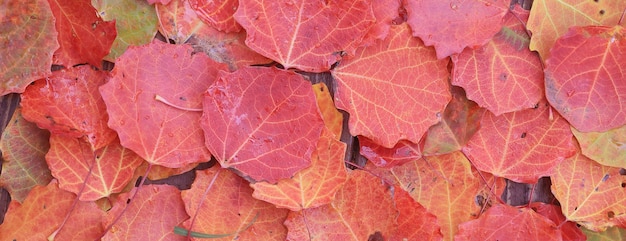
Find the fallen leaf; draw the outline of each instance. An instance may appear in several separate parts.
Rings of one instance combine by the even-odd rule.
[[[376,41],[380,41],[384,40],[387,36],[389,32],[391,25],[395,25],[400,24],[404,22],[400,15],[400,10],[402,7],[402,0],[371,0],[371,3],[374,16],[376,20],[375,24],[372,26],[366,35],[363,40],[363,45],[368,45],[372,44]]]
[[[119,196],[115,202],[112,209],[108,211],[103,223],[104,227],[114,224],[102,238],[103,241],[120,240],[169,240],[174,241],[178,240],[182,241],[187,240],[186,237],[174,234],[174,227],[190,217],[185,212],[180,192],[177,188],[167,185],[147,185],[141,187],[136,195],[131,201],[129,198],[129,193],[125,193]],[[120,215],[119,221],[116,218]],[[113,224],[115,219],[117,223]]]
[[[218,1],[208,0],[189,0],[191,6],[195,11],[200,19],[206,23],[220,31],[227,32],[225,33],[234,32],[239,32],[242,28],[235,20],[233,16],[235,12],[238,8],[239,2],[238,0],[222,0]]]
[[[475,102],[468,100],[463,89],[455,86],[451,86],[452,99],[446,107],[443,113],[443,120],[429,128],[427,133],[422,142],[422,149],[423,155],[428,156],[447,154],[452,152],[461,150],[469,141],[480,127],[480,120],[485,113],[484,109],[481,109]]]
[[[316,96],[317,104],[326,127],[334,136],[336,140],[340,139],[343,128],[343,117],[342,113],[337,110],[332,97],[327,86],[322,82],[313,85],[313,90]]]
[[[605,132],[586,132],[588,133],[581,132],[572,127],[571,130],[579,144],[583,155],[603,165],[608,166],[626,168],[626,125],[621,127],[609,130]]]
[[[490,208],[479,218],[459,225],[459,231],[454,240],[462,241],[469,240],[515,240],[522,241],[526,240],[530,241],[541,240],[562,240],[561,233],[553,222],[547,218],[538,214],[529,208],[517,208],[503,204],[499,204]]]
[[[622,106],[626,105],[626,70],[625,64],[626,41],[624,28],[619,26],[614,27],[591,26],[587,27],[574,27],[557,41],[551,51],[551,57],[546,60],[545,80],[546,96],[551,105],[576,129],[583,132],[603,132],[626,124],[626,109]],[[622,9],[626,9],[625,5]]]
[[[88,63],[99,68],[102,66],[102,60],[108,53],[117,35],[116,29],[114,21],[103,21],[95,12],[95,8],[87,1],[63,0],[48,0],[54,16],[56,20],[55,25],[58,32],[59,30],[58,40],[60,47],[56,51],[53,57],[54,64],[63,65],[68,68],[77,64]]]
[[[286,217],[288,210],[275,208],[272,204],[252,198],[252,190],[247,182],[232,172],[216,167],[196,172],[196,180],[190,189],[182,192],[182,196],[185,203],[185,209],[192,219],[184,222],[183,226],[193,231],[208,234],[236,234],[234,235],[214,240],[285,240],[286,230],[282,224]],[[218,175],[211,187],[207,190],[216,174]],[[190,226],[194,216],[196,216],[192,228]]]
[[[205,148],[199,121],[202,114],[198,111],[182,109],[187,108],[195,109],[201,107],[203,93],[214,80],[220,70],[226,70],[226,66],[215,62],[204,55],[192,53],[192,48],[187,45],[171,45],[156,41],[148,45],[140,47],[132,47],[118,59],[110,80],[100,88],[110,118],[108,123],[111,128],[117,131],[122,145],[136,153],[150,163],[172,168],[179,168],[192,163],[204,162],[210,160],[210,152]],[[163,101],[156,101],[157,96],[162,97]],[[171,63],[175,58],[176,64]]]
[[[568,220],[576,222],[586,228],[596,231],[602,231],[618,222],[620,218],[626,218],[626,176],[621,175],[620,168],[603,166],[577,152],[575,155],[567,159],[558,165],[554,175],[551,176],[552,186],[552,192],[561,204],[563,213]]]
[[[253,197],[273,204],[280,208],[285,208],[294,211],[321,206],[330,203],[334,198],[336,193],[343,185],[347,178],[347,174],[344,162],[344,158],[346,145],[335,138],[329,130],[323,130],[316,149],[311,156],[311,166],[298,172],[291,179],[282,179],[276,184],[272,184],[265,182],[258,182],[250,185],[254,190]]]
[[[27,0],[23,1],[2,1],[2,10],[0,10],[0,59],[0,97],[9,93],[22,93],[29,84],[37,79],[45,77],[51,73],[50,68],[54,51],[60,46],[56,39],[59,34],[54,26],[55,20],[50,9],[49,3],[45,0]]]
[[[324,124],[317,107],[314,93],[309,82],[304,80],[302,76],[295,73],[274,68],[254,67],[246,67],[231,73],[222,72],[220,76],[205,94],[203,105],[204,109],[201,124],[204,131],[207,147],[224,168],[233,168],[242,173],[242,176],[249,177],[256,181],[266,181],[274,184],[280,179],[292,177],[296,172],[310,166],[311,156],[320,137]]]
[[[156,34],[158,19],[156,15],[154,7],[144,1],[130,0],[91,0],[91,4],[96,8],[98,16],[105,21],[111,21],[115,20],[116,26],[117,34],[109,53],[104,59],[108,61],[113,62],[124,53],[129,46],[138,46],[150,43]]]
[[[348,180],[335,196],[335,200],[330,204],[314,208],[303,209],[299,212],[290,212],[284,224],[288,229],[287,240],[352,240],[357,241],[366,240],[372,235],[379,232],[384,237],[388,237],[396,232],[396,218],[398,214],[393,202],[393,196],[390,192],[389,187],[381,183],[380,179],[364,171],[355,171],[349,174]]]
[[[544,97],[544,80],[542,63],[537,54],[528,49],[530,38],[527,34],[524,24],[528,17],[528,12],[518,6],[513,10],[505,15],[503,28],[488,42],[484,46],[473,49],[466,48],[459,55],[451,56],[454,64],[452,84],[463,87],[467,93],[467,98],[476,102],[496,115],[532,108]]]
[[[336,0],[322,1],[291,0],[285,1],[276,1],[256,0],[254,1],[242,1],[234,15],[235,20],[247,31],[246,45],[255,51],[279,63],[286,69],[295,68],[309,72],[323,72],[329,70],[333,64],[341,59],[342,52],[352,54],[375,21],[370,0],[340,1]]]
[[[401,165],[408,162],[420,159],[422,155],[419,145],[411,142],[402,140],[396,144],[393,148],[387,148],[377,144],[374,142],[364,137],[358,136],[360,147],[359,151],[362,156],[366,158],[376,166],[389,168]]]
[[[589,230],[584,228],[582,229],[585,234],[587,237],[587,241],[622,241],[626,235],[626,230],[622,228],[615,227],[611,227],[606,230],[602,232],[598,232],[592,231]]]
[[[507,0],[489,0],[471,1],[451,0],[447,1],[433,0],[406,0],[404,5],[408,15],[407,22],[413,31],[413,35],[420,38],[426,46],[433,46],[436,50],[438,59],[442,59],[453,54],[460,53],[464,48],[468,47],[472,48],[483,45],[489,41],[502,27],[502,19],[507,12],[510,2]]]
[[[563,241],[583,241],[587,240],[587,239],[581,228],[578,227],[576,223],[571,221],[567,221],[565,217],[561,211],[561,207],[556,205],[549,204],[538,202],[533,202],[528,206],[532,209],[537,213],[547,218],[556,224],[562,236]]]
[[[116,133],[107,126],[108,117],[105,104],[97,88],[104,83],[108,73],[94,70],[89,65],[83,65],[54,72],[51,76],[39,80],[30,85],[22,95],[21,106],[24,108],[23,112],[24,118],[37,124],[40,128],[47,129],[53,133],[76,138],[83,138],[90,143],[95,150],[105,146],[116,138]]]
[[[430,126],[441,120],[441,113],[451,98],[447,81],[449,74],[447,68],[448,60],[436,60],[433,48],[425,47],[418,39],[412,38],[407,24],[391,26],[389,35],[385,41],[378,42],[374,45],[358,49],[354,58],[345,59],[332,72],[333,77],[337,80],[335,99],[337,107],[347,111],[350,115],[349,122],[350,134],[355,135],[362,135],[385,147],[390,148],[403,138],[416,144]]]
[[[544,61],[550,57],[550,51],[557,39],[565,34],[571,26],[599,25],[614,26],[618,22],[623,11],[626,7],[626,1],[574,0],[563,1],[541,0],[535,0],[532,7],[528,21],[527,28],[533,35],[530,42],[530,50],[537,51]]]
[[[488,112],[483,117],[480,128],[466,146],[463,151],[470,159],[477,169],[491,173],[496,176],[506,178],[516,182],[527,183],[536,183],[540,177],[551,175],[558,164],[566,158],[574,154],[576,148],[572,142],[572,135],[567,122],[557,114],[550,120],[550,107],[545,100],[538,103],[535,108],[526,110],[508,113],[498,116]]]
[[[46,185],[52,180],[52,176],[48,167],[45,161],[45,155],[49,148],[49,144],[48,140],[50,135],[47,131],[40,129],[34,124],[27,121],[21,116],[21,109],[17,108],[15,111],[11,120],[0,138],[0,153],[2,153],[2,163],[0,179],[0,187],[4,188],[9,192],[11,199],[22,203],[30,190],[37,185]]]
[[[121,191],[131,179],[135,170],[143,161],[141,158],[131,151],[122,147],[117,139],[106,146],[100,149],[94,151],[89,144],[78,139],[56,135],[53,134],[50,139],[50,149],[46,155],[46,160],[53,176],[59,180],[60,187],[77,195],[83,190],[79,197],[81,201],[94,201],[99,199]]]
[[[79,202],[74,206],[75,195],[59,188],[56,181],[53,181],[46,186],[37,186],[33,188],[21,205],[16,201],[12,201],[7,212],[3,223],[0,227],[0,240],[47,240],[59,226],[63,223],[65,218],[69,211],[73,208],[72,212],[64,224],[63,228],[54,236],[55,240],[97,240],[104,230],[101,226],[101,220],[105,213],[96,206],[94,202]]]
[[[389,240],[394,241],[416,240],[420,240],[424,241],[429,240],[442,240],[443,238],[439,225],[437,223],[437,217],[426,210],[423,206],[418,203],[405,191],[398,185],[394,185],[394,202],[399,214],[397,219],[398,225],[398,231],[389,237]]]

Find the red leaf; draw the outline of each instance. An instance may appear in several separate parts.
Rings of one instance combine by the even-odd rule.
[[[344,60],[332,73],[337,81],[337,89],[335,97],[337,107],[350,113],[349,124],[351,135],[362,135],[385,147],[390,148],[403,138],[416,144],[430,126],[440,121],[442,111],[451,98],[447,81],[449,74],[447,68],[448,60],[437,60],[433,49],[426,47],[417,38],[412,38],[407,24],[391,26],[389,37],[384,41],[378,42],[374,45],[358,49],[355,57]]]
[[[397,224],[395,220],[398,214],[393,202],[392,195],[387,186],[381,184],[380,179],[364,171],[356,171],[351,173],[347,182],[339,191],[331,204],[313,208],[305,209],[299,212],[290,212],[285,223],[288,229],[287,240],[314,240],[318,239],[329,240],[368,240],[369,235],[381,234],[385,238],[395,233]]]
[[[430,213],[421,205],[414,200],[406,191],[402,190],[399,185],[394,185],[394,199],[395,205],[399,212],[399,215],[397,219],[398,225],[398,231],[388,239],[393,241],[416,240],[442,240],[443,238],[439,225],[438,225],[436,216]]]
[[[45,161],[45,155],[49,148],[49,140],[50,133],[23,119],[21,113],[21,109],[17,108],[15,111],[11,120],[0,138],[0,153],[2,153],[2,163],[0,179],[0,186],[6,189],[11,194],[11,199],[19,202],[23,202],[31,188],[37,185],[47,185],[52,180],[52,176]]]
[[[321,206],[330,203],[334,198],[336,193],[343,185],[347,179],[347,174],[344,162],[344,156],[346,148],[345,144],[337,140],[329,130],[325,129],[317,145],[317,149],[313,152],[311,166],[296,173],[293,178],[280,180],[276,185],[263,182],[252,183],[251,186],[254,190],[253,197],[257,199],[269,202],[281,208],[287,208],[293,211]]]
[[[454,238],[459,241],[472,240],[480,241],[487,240],[515,240],[522,241],[526,240],[530,241],[543,240],[561,240],[561,233],[553,222],[545,217],[535,213],[532,209],[526,208],[518,208],[502,204],[490,208],[479,218],[459,225],[459,232]]]
[[[35,122],[39,127],[50,130],[52,133],[59,134],[75,138],[84,138],[96,149],[105,146],[116,138],[116,133],[107,126],[108,117],[105,104],[97,88],[105,82],[106,73],[94,70],[89,66],[83,65],[73,68],[54,72],[51,76],[37,81],[26,89],[22,96],[21,104],[24,109],[23,114],[25,119]]]
[[[507,0],[488,0],[472,1],[450,0],[446,1],[436,0],[406,0],[405,5],[408,16],[407,22],[411,27],[414,36],[421,38],[427,46],[434,46],[437,51],[437,58],[442,59],[453,54],[460,53],[464,48],[469,47],[481,46],[488,42],[502,27],[502,19],[507,12],[510,2]]]
[[[198,54],[193,55],[191,47],[187,45],[171,45],[156,41],[148,45],[140,47],[131,47],[118,59],[110,80],[99,89],[106,104],[110,119],[108,123],[111,128],[117,131],[123,146],[132,150],[144,159],[150,163],[178,169],[188,164],[210,160],[210,154],[205,148],[199,121],[201,116],[199,112],[183,110],[178,108],[200,108],[202,101],[202,94],[214,80],[219,70],[225,70],[226,66],[210,60],[206,55]],[[176,106],[173,107],[154,99],[157,95]]]
[[[61,187],[65,190],[78,194],[84,185],[84,190],[80,197],[81,201],[94,201],[99,199],[121,191],[131,179],[135,170],[143,161],[141,158],[131,151],[122,147],[117,138],[108,145],[94,152],[89,144],[78,139],[65,137],[53,134],[50,139],[50,150],[46,156],[46,160],[52,172],[52,175],[58,179]]]
[[[274,68],[246,67],[231,73],[223,73],[207,91],[204,98],[204,112],[202,121],[207,147],[224,168],[233,168],[257,181],[264,180],[274,184],[280,179],[292,177],[294,173],[310,165],[311,157],[324,126],[317,107],[315,97],[310,83],[295,73]]]
[[[341,59],[341,51],[352,53],[374,22],[372,7],[369,0],[341,1],[336,0],[322,1],[292,0],[285,1],[261,0],[242,1],[234,16],[235,18],[247,32],[246,44],[252,49],[263,55],[280,63],[285,69],[294,68],[310,72],[323,72],[329,70],[332,65]]]
[[[555,223],[561,232],[563,241],[584,241],[588,239],[579,227],[578,227],[576,223],[571,221],[567,221],[565,217],[561,211],[561,207],[559,206],[537,202],[535,202],[530,204],[530,208],[531,208],[536,212],[541,215],[548,218],[550,220]]]
[[[218,1],[208,0],[189,0],[191,6],[202,20],[203,21],[208,24],[220,31],[227,32],[238,32],[242,29],[240,25],[236,22],[233,16],[239,5],[238,0],[222,0]]]
[[[360,154],[362,155],[378,167],[386,167],[388,168],[401,165],[408,162],[420,159],[422,155],[421,151],[418,145],[404,140],[399,142],[392,148],[386,148],[373,142],[366,138],[359,136]]]
[[[373,12],[376,22],[371,28],[366,35],[363,41],[364,44],[372,44],[376,41],[385,39],[389,32],[391,25],[399,24],[402,23],[399,11],[402,6],[402,0],[371,0],[373,8],[372,7]]]
[[[626,96],[626,54],[626,41],[623,37],[626,33],[622,27],[588,26],[590,27],[574,27],[567,33],[557,40],[550,52],[551,56],[546,62],[546,75],[545,82],[547,98],[551,105],[578,130],[584,132],[602,132],[626,124]]]
[[[92,202],[78,202],[73,206],[76,196],[59,188],[56,181],[53,181],[46,186],[35,186],[21,205],[15,201],[12,201],[7,212],[3,223],[0,227],[0,240],[97,240],[103,232],[101,221],[105,213]],[[66,221],[63,227],[56,235],[52,235],[55,230],[62,224],[66,216],[73,207],[71,215]]]
[[[105,226],[111,225],[115,218],[122,214],[119,219],[104,236],[101,240],[106,241],[117,240],[121,241],[130,240],[178,240],[182,241],[187,240],[186,237],[174,234],[174,227],[190,217],[185,212],[184,205],[180,195],[180,191],[175,187],[167,185],[148,185],[141,187],[133,200],[129,200],[129,194],[125,193],[119,196],[113,207],[107,214],[103,222]]]
[[[45,0],[27,0],[23,1],[8,1],[4,3],[0,15],[0,43],[2,43],[0,50],[0,96],[10,93],[21,93],[32,82],[50,74],[50,67],[52,63],[52,56],[54,51],[60,46],[56,40],[58,34],[54,26],[55,21],[51,11],[49,3]]]
[[[100,17],[95,14],[95,9],[88,0],[47,0],[50,4],[53,14],[56,20],[55,24],[56,28],[59,33],[58,39],[60,47],[54,54],[53,63],[69,67],[83,63],[88,63],[94,66],[101,67],[103,58],[107,55],[117,35],[114,21],[105,22]]]
[[[201,21],[191,7],[188,0],[176,0],[165,6],[159,4],[155,5],[160,21],[160,30],[167,39],[170,39],[179,44],[187,43],[193,45],[195,52],[203,52],[215,61],[228,64],[230,70],[235,70],[242,67],[257,64],[263,64],[270,63],[271,61],[247,47],[244,42],[246,35],[245,31],[241,31],[237,33],[225,33],[217,30]]]
[[[454,63],[454,77],[451,83],[462,87],[467,91],[467,97],[497,115],[509,112],[532,108],[539,101],[543,98],[544,91],[543,84],[543,68],[538,55],[528,49],[530,39],[521,20],[525,21],[528,17],[528,11],[524,10],[517,4],[516,9],[507,14],[504,19],[505,26],[484,46],[474,49],[466,49],[457,56],[451,56]]]
[[[230,171],[222,170],[218,168],[213,168],[197,172],[196,180],[190,189],[182,192],[187,213],[193,217],[197,213],[192,231],[208,234],[237,234],[216,240],[246,240],[281,241],[285,240],[287,230],[282,224],[287,215],[287,209],[279,209],[270,204],[252,197],[253,190],[249,187],[249,183]],[[210,190],[206,190],[215,176],[218,175]],[[185,228],[189,229],[191,221],[189,220],[184,223]]]
[[[451,86],[452,100],[448,104],[443,114],[443,120],[429,128],[427,134],[424,138],[422,151],[425,156],[440,155],[449,153],[461,150],[473,136],[480,127],[480,121],[485,111],[476,104],[465,97],[465,93],[461,87]]]
[[[486,113],[481,122],[481,127],[462,151],[472,160],[477,169],[517,182],[528,183],[534,183],[541,177],[551,175],[555,167],[564,159],[574,154],[576,148],[572,142],[572,134],[566,121],[556,113],[553,120],[549,119],[550,105],[543,101],[538,103],[536,108],[527,110],[514,112],[496,116],[491,113]]]

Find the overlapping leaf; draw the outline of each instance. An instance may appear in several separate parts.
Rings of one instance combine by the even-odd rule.
[[[532,7],[528,21],[527,28],[531,31],[533,35],[530,42],[530,49],[538,51],[542,59],[546,60],[550,55],[549,51],[553,46],[557,39],[566,33],[570,27],[575,26],[600,25],[611,26],[617,25],[623,11],[626,7],[626,1],[614,1],[596,0],[592,1],[586,0],[572,0],[564,1],[542,0],[535,0]]]
[[[140,47],[131,47],[123,56],[118,59],[110,81],[100,87],[100,91],[106,104],[110,118],[108,123],[111,128],[117,131],[122,145],[132,150],[148,162],[172,168],[179,168],[188,164],[206,161],[210,159],[210,154],[205,146],[199,122],[201,113],[180,108],[201,108],[202,94],[215,79],[219,70],[225,70],[226,66],[210,60],[207,56],[200,54],[192,54],[192,47],[185,45],[170,45],[156,41],[148,45]],[[157,96],[163,99],[157,102]]]
[[[361,136],[359,138],[360,150],[360,154],[379,167],[388,167],[388,168],[400,165],[412,161],[420,159],[422,155],[419,145],[408,141],[403,140],[399,142],[392,148],[386,148],[377,144],[370,140]]]
[[[117,36],[112,46],[109,54],[104,59],[113,62],[126,51],[129,46],[133,45],[137,46],[150,43],[154,37],[157,31],[157,27],[158,19],[156,15],[154,7],[144,1],[128,0],[91,0],[92,5],[96,8],[99,16],[106,21],[111,21],[115,20],[117,33]]]
[[[459,233],[455,236],[455,240],[461,241],[470,240],[517,240],[521,241],[550,240],[562,240],[561,233],[556,227],[556,224],[547,218],[538,214],[529,208],[518,208],[502,204],[498,204],[490,208],[479,218],[459,225]]]
[[[342,1],[335,0],[323,1],[291,0],[282,1],[266,0],[256,0],[252,1],[242,1],[235,13],[234,17],[247,32],[246,44],[252,49],[265,56],[281,64],[285,69],[294,68],[311,72],[322,72],[330,69],[333,64],[341,59],[342,52],[353,53],[375,20],[369,0]]]
[[[322,83],[318,83],[313,85],[313,90],[316,96],[317,104],[326,127],[329,132],[332,133],[336,140],[340,139],[342,133],[343,123],[343,116],[335,107],[332,97],[326,84]]]
[[[487,0],[471,1],[451,0],[447,1],[433,0],[406,0],[405,5],[408,15],[407,23],[410,25],[414,36],[421,38],[427,46],[434,46],[437,52],[437,58],[441,59],[456,53],[460,53],[464,48],[469,47],[480,46],[488,42],[502,27],[502,19],[507,12],[510,1],[506,0]]]
[[[90,145],[78,139],[56,135],[53,134],[50,139],[50,150],[46,156],[46,160],[54,177],[58,179],[62,189],[78,194],[84,188],[79,200],[88,201],[94,201],[104,197],[108,197],[110,194],[120,192],[133,177],[133,173],[143,160],[133,152],[122,147],[116,139],[108,145],[95,151],[92,150]]]
[[[185,212],[184,204],[181,198],[179,190],[172,186],[166,185],[149,185],[141,187],[133,199],[129,200],[129,194],[127,193],[120,195],[114,204],[112,209],[107,213],[103,223],[104,226],[113,225],[103,237],[102,241],[120,240],[118,241],[131,240],[163,240],[182,241],[187,240],[186,237],[174,234],[174,227],[190,217]],[[114,225],[113,223],[120,214],[121,216]],[[163,215],[165,211],[168,215]]]
[[[418,160],[391,169],[393,175],[402,189],[406,191],[419,203],[425,207],[428,211],[436,216],[445,240],[452,240],[458,229],[459,224],[473,219],[479,216],[482,208],[496,198],[485,194],[482,190],[485,185],[476,171],[472,170],[470,163],[460,151],[449,154],[431,157],[426,160]],[[504,187],[503,181],[499,180],[494,186],[494,180],[484,173],[488,179],[490,188],[493,184],[495,194],[499,195],[499,190]],[[478,203],[479,199],[486,203]]]
[[[31,189],[37,185],[47,185],[52,178],[50,171],[45,161],[45,155],[49,148],[49,144],[48,139],[50,135],[47,131],[40,129],[34,124],[24,120],[21,114],[21,109],[16,109],[11,120],[0,138],[0,151],[3,159],[0,178],[0,187],[5,188],[10,194],[12,199],[22,203]]]
[[[568,123],[555,112],[551,119],[550,106],[544,101],[537,103],[536,108],[504,114],[499,116],[489,113],[485,114],[481,122],[481,127],[462,151],[470,158],[477,169],[488,172],[500,177],[504,177],[516,182],[529,183],[534,183],[541,177],[551,175],[559,162],[572,155],[575,149]]]
[[[504,26],[486,45],[475,49],[466,49],[457,56],[452,57],[454,64],[452,84],[460,86],[466,90],[468,98],[476,102],[496,115],[531,108],[542,99],[544,94],[543,81],[543,69],[539,57],[528,49],[530,39],[522,22],[528,18],[528,12],[518,6],[504,17]]]
[[[105,104],[97,88],[105,82],[106,73],[94,70],[89,66],[83,65],[72,68],[54,72],[51,76],[37,81],[26,89],[22,96],[21,104],[24,109],[23,114],[25,119],[34,122],[40,127],[49,130],[54,133],[76,138],[83,138],[90,143],[94,149],[98,149],[106,145],[116,138],[116,133],[107,126],[108,117]]]
[[[21,205],[16,201],[12,201],[3,223],[0,227],[0,240],[46,240],[50,237],[55,240],[94,240],[98,239],[103,230],[100,222],[105,213],[97,207],[94,202],[78,202],[75,207],[73,204],[76,196],[59,188],[55,180],[46,186],[35,186]],[[66,216],[72,208],[74,209],[60,231],[53,236],[53,232],[61,226]]]
[[[394,201],[399,213],[397,221],[398,223],[398,230],[388,239],[393,241],[416,240],[421,240],[425,241],[430,240],[441,240],[443,239],[439,225],[438,225],[436,216],[428,212],[423,206],[418,203],[405,191],[398,185],[394,185]]]
[[[602,132],[626,124],[626,64],[626,41],[624,37],[626,30],[622,27],[588,26],[590,27],[574,27],[557,41],[551,51],[551,56],[546,62],[545,81],[546,95],[550,103],[573,127],[583,132]]]
[[[334,198],[335,194],[343,185],[347,178],[347,174],[343,159],[345,153],[346,145],[338,141],[329,130],[325,129],[322,133],[316,149],[311,156],[312,157],[311,166],[296,173],[293,178],[280,180],[277,184],[271,184],[264,182],[258,182],[250,185],[254,190],[253,197],[262,200],[269,202],[279,207],[289,209],[293,211],[320,206],[330,203]]]
[[[295,73],[274,68],[246,67],[231,73],[222,72],[219,78],[207,91],[204,98],[202,124],[204,130],[207,147],[224,168],[234,168],[246,176],[258,181],[263,180],[274,184],[280,179],[292,177],[294,173],[310,165],[311,155],[316,148],[324,123],[319,113],[310,83]]]
[[[103,59],[108,53],[117,35],[114,21],[105,22],[94,12],[96,11],[89,1],[61,0],[48,0],[49,3],[56,20],[55,24],[56,28],[59,33],[58,40],[60,47],[54,54],[53,62],[56,64],[71,67],[77,64],[88,63],[94,66],[101,67]]]
[[[378,42],[374,45],[358,49],[354,58],[344,60],[332,73],[337,81],[337,89],[335,97],[337,107],[350,113],[349,126],[351,135],[362,135],[385,147],[390,148],[403,138],[416,144],[430,126],[441,120],[441,113],[451,97],[447,81],[449,74],[447,70],[447,60],[437,60],[433,49],[426,47],[418,39],[412,38],[407,24],[391,26],[389,35],[385,41]]]
[[[552,191],[561,204],[563,213],[568,220],[576,222],[591,230],[598,231],[604,230],[608,227],[616,224],[620,218],[626,218],[626,183],[626,176],[621,175],[620,168],[603,166],[589,159],[578,152],[558,165],[555,174],[551,176],[552,184]]]
[[[401,9],[402,5],[402,0],[371,0],[373,8],[372,7],[373,12],[376,22],[371,28],[366,35],[363,41],[365,45],[371,44],[375,41],[381,41],[385,39],[389,32],[391,25],[398,24],[404,22],[403,16],[400,16],[399,10]]]
[[[423,154],[427,156],[445,154],[460,150],[464,147],[474,134],[480,128],[480,120],[485,111],[479,107],[476,103],[471,101],[466,98],[465,93],[461,87],[451,86],[452,99],[448,104],[444,112],[442,121],[430,127],[423,141]]]
[[[597,232],[591,231],[587,229],[583,229],[583,231],[586,235],[588,241],[622,241],[623,239],[626,235],[626,230],[621,228],[616,227],[612,227],[602,232]]]
[[[239,0],[223,0],[219,1],[207,0],[187,0],[190,2],[191,6],[202,20],[206,23],[210,25],[220,31],[229,32],[238,32],[242,29],[240,25],[236,22],[233,16],[239,5]]]
[[[49,3],[45,0],[40,0],[14,1],[6,0],[1,2],[2,7],[0,14],[0,96],[10,93],[19,93],[23,92],[27,85],[36,80],[50,74],[50,67],[52,63],[52,56],[55,50],[60,46],[56,39],[58,34],[54,26],[55,20],[50,9]]]
[[[313,208],[305,209],[299,212],[290,212],[285,224],[289,231],[286,240],[315,240],[319,239],[326,240],[367,240],[371,236],[375,236],[377,232],[385,238],[397,232],[396,221],[397,212],[395,208],[392,195],[386,185],[382,184],[378,178],[364,171],[356,171],[351,173],[347,182],[339,191],[331,204]],[[364,206],[374,207],[376,208],[358,208]]]
[[[567,221],[565,217],[561,211],[561,207],[555,205],[538,202],[534,202],[529,205],[530,209],[531,208],[537,213],[547,218],[553,222],[561,232],[562,237],[564,241],[583,241],[587,240],[587,239],[581,228],[578,227],[576,223],[571,221]]]
[[[592,132],[584,133],[579,131],[574,128],[571,128],[572,133],[574,134],[580,146],[583,155],[603,165],[617,167],[626,168],[626,126],[622,126],[605,132]]]
[[[244,44],[246,33],[243,31],[236,33],[225,33],[217,30],[201,21],[191,7],[189,1],[175,0],[167,5],[163,5],[159,4],[155,5],[159,17],[160,31],[168,38],[179,44],[186,43],[191,44],[197,52],[203,52],[216,61],[229,65],[230,70],[234,70],[246,66],[254,64],[265,64],[272,61],[253,51]]]
[[[252,190],[247,182],[232,172],[215,167],[207,170],[198,171],[196,179],[191,189],[182,192],[186,212],[193,217],[182,225],[188,230],[208,234],[233,234],[216,240],[277,240],[284,241],[287,231],[282,224],[287,215],[288,209],[279,209],[270,204],[252,197]],[[211,180],[217,175],[214,184]],[[192,227],[189,227],[194,219]],[[212,182],[211,188],[207,189]]]

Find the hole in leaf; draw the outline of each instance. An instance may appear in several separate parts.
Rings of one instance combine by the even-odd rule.
[[[131,199],[129,197],[126,202],[128,205],[131,201]]]
[[[526,132],[525,132],[521,134],[521,138],[525,138],[527,134]]]
[[[378,231],[377,231],[373,234],[372,234],[368,237],[368,241],[383,241],[385,240],[382,234]]]
[[[626,183],[624,182],[620,184],[622,185],[621,186],[622,188],[626,188]]]
[[[620,168],[619,173],[621,175],[626,175],[626,169],[622,168]]]
[[[506,81],[508,76],[507,73],[501,73],[499,76],[499,80],[504,82],[505,81]]]
[[[579,208],[577,207],[575,207],[574,210],[575,211]]]
[[[600,10],[599,13],[600,15],[604,15],[605,14],[605,10]]]
[[[596,1],[596,3],[600,1],[598,0],[594,0],[595,3]]]
[[[608,218],[614,218],[615,214],[613,211],[609,211],[607,214]]]

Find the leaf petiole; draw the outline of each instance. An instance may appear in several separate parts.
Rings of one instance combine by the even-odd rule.
[[[201,112],[204,111],[200,108],[190,108],[178,106],[168,101],[164,98],[157,94],[156,96],[155,94],[155,100],[159,101],[171,107],[173,107],[181,110],[199,112]]]
[[[216,238],[221,238],[230,236],[235,235],[246,230],[252,225],[255,223],[259,215],[259,213],[257,213],[251,221],[251,222],[246,225],[243,229],[234,233],[226,234],[208,234],[197,232],[191,231],[189,235],[189,230],[187,230],[181,227],[176,226],[174,229],[174,233],[180,235],[184,236],[188,236],[196,238],[205,238],[209,239]]]

